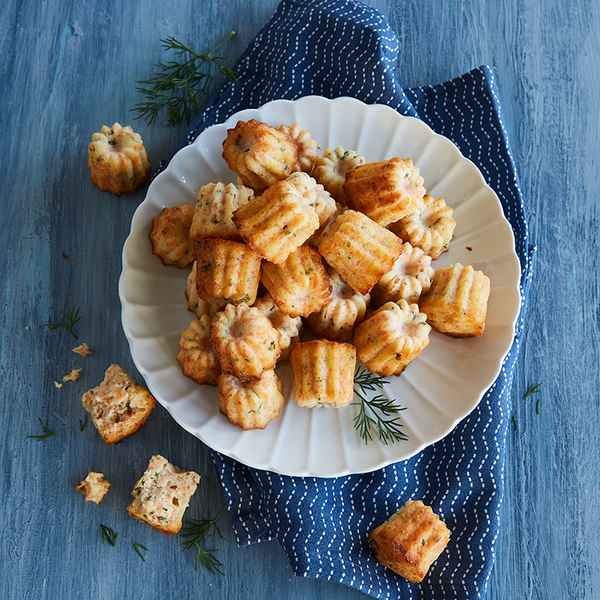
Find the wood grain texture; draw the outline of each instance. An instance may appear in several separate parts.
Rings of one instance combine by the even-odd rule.
[[[137,376],[121,326],[118,292],[122,248],[134,210],[144,197],[144,191],[117,199],[92,187],[87,166],[87,144],[103,124],[132,124],[144,139],[152,166],[170,155],[186,128],[132,121],[131,107],[140,99],[133,82],[151,76],[153,64],[165,58],[158,40],[168,35],[193,40],[199,49],[209,49],[232,29],[237,33],[225,50],[234,62],[277,7],[277,0],[250,3],[239,0],[158,2],[32,1],[7,0],[0,16],[0,141],[4,162],[0,174],[0,234],[2,252],[0,352],[1,416],[6,438],[0,446],[0,493],[5,503],[0,531],[0,596],[9,599],[164,597],[206,595],[216,600],[261,598],[265,589],[280,598],[367,598],[359,592],[330,582],[296,578],[276,541],[238,549],[226,517],[223,522],[228,541],[218,544],[227,577],[194,570],[192,555],[182,555],[178,539],[163,537],[125,514],[132,487],[153,453],[162,453],[180,467],[196,469],[203,478],[187,514],[196,518],[214,515],[224,500],[207,448],[178,427],[159,405],[141,432],[118,447],[105,447],[90,423],[80,432],[81,393],[98,384],[112,361]],[[532,238],[539,248],[531,293],[527,329],[513,382],[515,428],[507,438],[506,492],[496,558],[487,599],[597,599],[600,580],[596,557],[600,554],[600,470],[598,293],[600,99],[600,8],[592,0],[564,3],[554,0],[501,0],[494,2],[431,0],[374,0],[367,3],[382,11],[402,41],[397,76],[403,87],[442,82],[485,63],[495,66],[506,125],[519,171]],[[91,470],[105,472],[113,487],[99,506],[87,504],[73,486]],[[65,330],[45,331],[40,325],[59,318],[68,306],[80,306],[82,319],[76,326],[77,341]],[[115,528],[119,535],[115,548],[100,543],[99,523]],[[38,417],[57,434],[40,443],[25,436],[39,434]],[[85,340],[93,355],[82,359],[70,350]],[[73,368],[81,368],[81,379],[54,387]],[[541,394],[522,400],[528,385],[542,382]],[[132,549],[133,542],[149,548],[144,564]]]

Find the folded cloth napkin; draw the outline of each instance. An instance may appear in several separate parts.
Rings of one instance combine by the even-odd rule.
[[[380,13],[356,0],[284,0],[234,68],[240,79],[222,85],[192,126],[179,148],[191,143],[206,127],[223,121],[239,109],[254,108],[277,98],[294,99],[311,93],[328,97],[353,96],[367,103],[384,103],[402,114],[419,117],[439,133],[451,139],[467,157],[474,161],[499,197],[514,232],[521,271],[522,308],[513,345],[494,384],[477,407],[451,434],[412,458],[371,473],[329,479],[289,477],[250,468],[213,451],[213,457],[223,485],[238,544],[243,545],[277,538],[297,575],[340,581],[378,598],[483,598],[493,562],[495,542],[498,534],[503,486],[504,444],[511,408],[510,391],[514,365],[523,331],[527,291],[531,277],[534,249],[530,247],[518,180],[503,123],[493,71],[483,66],[451,81],[430,87],[403,90],[393,74],[399,51],[398,39]],[[411,584],[379,564],[368,546],[368,534],[409,499],[421,499],[439,514],[452,532],[450,543],[421,584]]]

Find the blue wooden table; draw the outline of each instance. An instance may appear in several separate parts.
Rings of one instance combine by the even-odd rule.
[[[207,0],[170,2],[58,0],[52,2],[7,0],[0,15],[0,145],[2,152],[0,222],[2,257],[0,351],[1,413],[5,441],[0,445],[2,520],[0,531],[0,597],[9,599],[128,598],[174,598],[251,599],[264,597],[265,590],[280,598],[367,598],[364,594],[336,583],[295,577],[277,541],[238,548],[226,515],[220,520],[226,540],[218,544],[225,577],[193,568],[193,555],[181,553],[180,540],[159,535],[126,515],[132,479],[142,473],[151,454],[159,453],[203,476],[188,515],[197,518],[214,515],[224,502],[220,484],[206,447],[179,427],[158,405],[145,428],[122,447],[104,447],[91,424],[80,430],[85,415],[80,394],[99,383],[107,366],[114,361],[137,376],[121,326],[118,290],[122,248],[135,209],[144,197],[144,188],[129,197],[113,197],[92,187],[87,166],[87,144],[103,124],[132,124],[144,140],[153,167],[171,154],[187,127],[133,121],[131,109],[140,99],[134,82],[152,75],[152,64],[164,59],[158,39],[172,35],[207,51],[232,29],[236,34],[223,50],[234,63],[277,7],[278,1]],[[538,251],[527,325],[513,384],[513,422],[506,441],[505,494],[497,554],[486,598],[594,599],[600,597],[600,494],[600,439],[598,378],[598,312],[600,92],[600,5],[594,2],[520,1],[369,0],[386,17],[401,41],[399,81],[406,87],[442,82],[485,63],[495,67],[506,125],[519,172],[532,237]],[[92,469],[110,475],[111,491],[100,505],[87,504],[73,486]],[[76,341],[66,329],[46,330],[40,325],[55,321],[70,307],[80,307]],[[119,533],[115,548],[101,542],[100,523]],[[56,434],[40,442],[29,436],[41,434],[40,420]],[[85,341],[93,355],[81,359],[71,349]],[[81,378],[55,387],[70,370],[81,368]],[[528,386],[540,383],[540,394],[523,399]],[[133,543],[145,546],[145,562],[132,550]]]

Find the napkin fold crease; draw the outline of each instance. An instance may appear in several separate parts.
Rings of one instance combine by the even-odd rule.
[[[275,13],[234,66],[239,81],[222,85],[190,128],[176,151],[195,140],[203,130],[242,109],[255,108],[274,99],[292,99],[314,94],[327,97],[352,96],[364,102],[386,104],[402,114],[420,118],[436,131],[452,140],[466,157],[474,161],[498,196],[514,232],[516,249],[521,267],[521,307],[514,344],[505,359],[500,374],[477,407],[451,434],[412,458],[370,473],[328,479],[291,477],[250,468],[212,450],[212,456],[221,479],[238,544],[245,545],[275,539],[282,545],[296,574],[341,582],[378,598],[484,598],[500,524],[506,432],[510,420],[512,375],[524,327],[526,303],[535,250],[530,244],[518,178],[503,121],[493,69],[483,66],[442,84],[403,90],[394,75],[400,49],[397,37],[379,12],[356,0],[283,0]],[[439,514],[452,532],[450,542],[421,584],[410,583],[379,564],[370,551],[367,535],[409,499],[421,499]]]

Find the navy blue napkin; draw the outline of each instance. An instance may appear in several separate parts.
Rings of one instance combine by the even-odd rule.
[[[499,376],[474,412],[461,422],[451,434],[414,457],[371,473],[330,479],[290,477],[252,469],[213,451],[213,458],[221,479],[239,546],[277,538],[298,575],[339,581],[378,598],[483,598],[493,563],[503,491],[504,442],[511,411],[510,393],[513,370],[523,330],[528,286],[531,278],[534,249],[530,245],[517,174],[504,127],[493,71],[483,66],[447,83],[404,91],[393,75],[399,52],[398,38],[379,12],[355,0],[285,0],[234,67],[240,80],[223,85],[193,124],[178,149],[192,142],[207,126],[222,122],[239,110],[257,107],[276,98],[293,99],[313,94],[329,97],[352,96],[365,102],[387,104],[402,114],[420,117],[436,131],[452,140],[481,170],[489,185],[496,191],[515,234],[517,253],[520,261],[522,307],[515,340]],[[450,543],[421,584],[411,584],[379,564],[368,546],[368,534],[409,499],[421,499],[441,516],[452,532]]]

